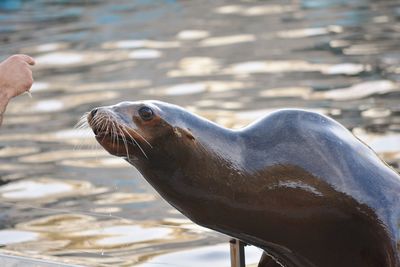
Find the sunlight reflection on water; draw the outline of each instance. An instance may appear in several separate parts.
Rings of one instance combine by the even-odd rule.
[[[92,0],[81,2],[67,0],[53,2],[41,1],[8,1],[0,3],[0,39],[3,58],[14,53],[28,53],[35,57],[33,97],[20,96],[9,104],[0,135],[0,202],[2,206],[0,240],[5,245],[1,250],[20,255],[39,256],[89,266],[229,266],[227,237],[193,224],[161,199],[143,180],[138,172],[123,159],[111,157],[96,142],[91,131],[84,128],[73,128],[83,114],[95,107],[129,100],[156,99],[175,103],[227,127],[240,128],[280,108],[301,108],[329,115],[340,121],[395,168],[400,166],[400,126],[399,89],[400,73],[398,3],[387,1],[376,3],[355,0],[343,11],[343,1],[237,1],[190,2],[186,1],[137,1],[119,0],[111,2]],[[260,250],[249,246],[246,250],[249,264],[255,264],[260,256]]]

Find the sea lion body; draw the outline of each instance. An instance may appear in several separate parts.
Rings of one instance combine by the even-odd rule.
[[[321,267],[400,267],[398,246],[400,217],[399,213],[400,183],[399,175],[378,158],[376,154],[341,125],[326,116],[301,110],[279,110],[240,130],[226,129],[176,106],[156,101],[124,102],[115,106],[101,108],[88,119],[101,145],[112,154],[125,157],[167,201],[196,223],[234,237],[264,249],[269,256],[285,266],[294,267],[316,266]],[[112,141],[110,130],[100,130],[101,123],[93,124],[96,118],[106,124],[124,125],[118,133],[136,139],[122,146]],[[151,109],[154,116],[149,120],[141,118],[140,111],[144,107]],[[99,114],[109,114],[101,119]],[[264,255],[262,262],[269,262]],[[271,266],[261,262],[259,266]]]

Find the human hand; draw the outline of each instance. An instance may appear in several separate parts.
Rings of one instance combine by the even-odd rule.
[[[34,59],[29,56],[21,54],[11,56],[4,61],[0,63],[0,92],[5,98],[10,99],[27,91],[31,88],[33,82],[32,73],[30,66],[35,64]]]

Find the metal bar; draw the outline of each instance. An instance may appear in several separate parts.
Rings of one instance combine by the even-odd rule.
[[[231,267],[245,267],[245,256],[244,249],[245,243],[237,239],[232,239],[228,242],[230,242],[230,247],[231,263]]]

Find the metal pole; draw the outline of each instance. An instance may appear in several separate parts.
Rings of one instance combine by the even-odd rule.
[[[245,243],[237,239],[231,239],[230,242],[230,249],[231,263],[231,267],[245,267],[245,256],[244,249]]]

